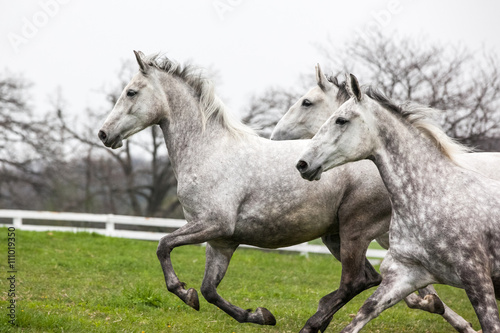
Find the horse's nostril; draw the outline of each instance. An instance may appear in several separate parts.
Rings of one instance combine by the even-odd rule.
[[[299,172],[303,172],[307,170],[308,166],[308,163],[302,160],[301,160],[297,163],[296,168],[297,168]]]
[[[98,134],[99,139],[104,142],[107,138],[107,136],[105,132],[101,130],[100,130]]]

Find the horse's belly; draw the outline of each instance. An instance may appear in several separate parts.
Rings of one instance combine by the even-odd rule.
[[[288,218],[279,217],[266,219],[246,218],[237,221],[232,239],[242,244],[246,244],[266,248],[274,248],[290,246],[306,242],[320,237],[324,235],[338,231],[338,224],[335,218],[326,215],[324,216],[317,216],[311,219],[310,217]]]

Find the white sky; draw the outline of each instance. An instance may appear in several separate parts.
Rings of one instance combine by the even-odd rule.
[[[103,105],[103,96],[96,91],[106,84],[114,83],[122,59],[133,59],[133,49],[149,53],[164,52],[171,58],[181,62],[190,60],[199,65],[213,68],[219,72],[218,93],[236,115],[246,106],[251,95],[262,91],[269,86],[289,86],[296,84],[300,73],[313,75],[314,65],[323,59],[314,46],[329,37],[341,47],[346,40],[378,24],[385,33],[396,31],[405,35],[420,36],[442,43],[461,43],[476,51],[483,46],[500,54],[500,2],[496,0],[455,1],[449,0],[430,1],[390,0],[335,1],[317,0],[176,0],[164,1],[146,0],[136,1],[28,0],[18,1],[0,0],[0,69],[20,73],[35,83],[33,101],[39,111],[45,109],[49,96],[54,95],[59,86],[72,112],[79,113],[90,105]]]

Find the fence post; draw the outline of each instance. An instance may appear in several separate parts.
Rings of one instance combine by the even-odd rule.
[[[109,236],[113,236],[115,229],[114,221],[113,220],[113,216],[112,214],[108,214],[107,216],[106,223],[106,234]]]
[[[22,217],[14,217],[13,220],[13,226],[17,229],[21,228],[22,226]]]
[[[309,251],[307,249],[308,244],[307,242],[299,244],[302,246],[305,245],[305,249],[299,253],[301,254],[299,255],[306,257],[304,258],[309,259]]]

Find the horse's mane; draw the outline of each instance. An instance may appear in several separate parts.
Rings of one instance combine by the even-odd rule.
[[[402,104],[397,104],[390,99],[381,92],[375,88],[369,86],[363,88],[366,95],[377,102],[383,107],[388,110],[419,130],[422,134],[430,139],[438,148],[443,154],[455,162],[458,163],[454,157],[458,154],[470,152],[471,148],[465,146],[460,144],[453,139],[446,135],[440,126],[436,124],[433,118],[440,111],[435,109],[421,105],[417,103],[409,102]],[[346,86],[346,82],[339,83],[336,77],[331,76],[326,78],[338,88],[337,99],[339,103],[343,103],[351,98]]]
[[[346,87],[346,82],[339,83],[339,82],[336,76],[332,75],[328,76],[326,76],[327,80],[338,88],[338,90],[336,98],[340,105],[347,101],[350,97],[349,93]]]
[[[205,126],[207,122],[212,121],[219,123],[232,134],[237,137],[244,137],[246,134],[257,135],[251,128],[236,120],[227,112],[224,104],[215,93],[214,88],[214,83],[203,75],[203,71],[199,68],[190,64],[182,65],[160,54],[154,54],[145,57],[144,61],[149,65],[178,78],[182,80],[192,88],[201,105],[201,112],[203,125]]]
[[[366,95],[378,103],[384,108],[392,113],[421,132],[425,137],[429,138],[442,153],[453,161],[458,164],[456,157],[459,154],[470,152],[471,148],[465,146],[457,142],[452,138],[445,134],[441,127],[434,121],[434,116],[440,111],[417,103],[409,102],[399,105],[395,103],[378,90],[372,87],[368,87],[364,89]]]

